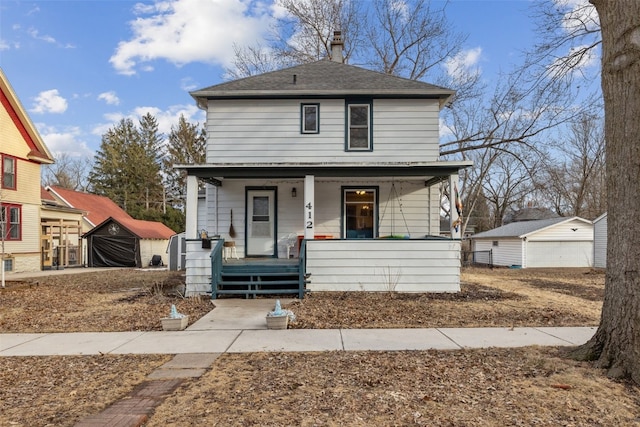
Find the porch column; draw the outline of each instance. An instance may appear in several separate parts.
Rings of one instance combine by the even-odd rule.
[[[199,238],[197,219],[198,195],[198,180],[196,176],[188,175],[187,180],[186,207],[186,222],[185,239],[195,239]]]
[[[462,203],[459,194],[459,178],[458,174],[452,174],[449,178],[449,188],[450,210],[450,226],[451,238],[456,239],[460,239],[462,235]]]
[[[315,208],[314,201],[314,176],[306,174],[304,184],[304,239],[313,239],[314,237],[315,224],[314,221],[314,212]]]

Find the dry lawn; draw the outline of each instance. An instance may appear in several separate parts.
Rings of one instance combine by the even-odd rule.
[[[566,357],[567,348],[527,348],[452,351],[223,354],[203,377],[187,382],[161,405],[147,425],[156,426],[218,425],[223,426],[394,426],[421,425],[434,426],[640,426],[640,389],[630,384],[611,381],[587,363],[575,362]],[[548,326],[597,325],[603,293],[604,273],[592,270],[551,270],[465,269],[461,294],[451,295],[337,294],[316,293],[290,306],[298,318],[295,328],[425,327],[446,326]],[[182,277],[174,273],[126,270],[97,274],[75,274],[11,283],[0,292],[0,333],[34,332],[160,330],[159,318],[167,315],[172,303],[193,322],[214,307],[208,299],[167,296],[180,288]],[[129,393],[149,373],[172,356],[126,356],[105,355],[65,357],[0,357],[0,426],[72,426],[78,419],[98,412]]]

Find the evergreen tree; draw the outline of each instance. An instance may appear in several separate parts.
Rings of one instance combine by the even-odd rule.
[[[206,133],[204,127],[198,129],[198,124],[189,123],[181,114],[177,127],[172,126],[168,139],[167,148],[167,154],[163,160],[164,171],[166,182],[167,194],[170,204],[176,208],[183,208],[185,203],[186,195],[186,172],[172,168],[176,164],[198,164],[205,163],[206,159]]]
[[[151,211],[157,211],[157,216],[162,217],[164,210],[164,188],[162,183],[161,166],[161,135],[158,131],[158,125],[156,119],[148,113],[140,121],[140,128],[136,127],[131,119],[123,119],[103,135],[101,145],[95,156],[94,166],[89,176],[89,182],[94,193],[108,197],[121,207],[134,218],[145,219],[156,216]]]
[[[161,167],[162,149],[162,135],[159,133],[157,120],[149,112],[140,119],[140,126],[139,130],[140,138],[138,147],[136,147],[137,161],[136,169],[138,180],[138,186],[136,190],[138,195],[137,212],[143,211],[155,210],[165,212],[165,202],[164,187],[162,181]]]
[[[134,175],[135,165],[131,163],[131,155],[129,147],[136,144],[139,137],[138,131],[131,119],[122,119],[118,124],[108,130],[102,137],[100,148],[94,156],[94,166],[89,175],[89,182],[94,193],[108,197],[120,206],[126,211],[129,203],[132,198],[131,182]]]

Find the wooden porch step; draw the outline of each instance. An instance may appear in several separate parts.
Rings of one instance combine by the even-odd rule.
[[[229,290],[219,289],[217,292],[218,295],[257,295],[255,294],[263,295],[268,294],[266,295],[281,294],[298,294],[298,289],[286,289],[278,290],[275,293],[274,290],[263,290],[265,289],[252,290],[240,293],[236,290]]]
[[[228,272],[223,270],[222,275],[224,277],[280,277],[289,276],[294,277],[292,276],[298,277],[298,271],[292,272],[266,272],[262,271],[252,272]]]
[[[301,296],[305,291],[305,285],[308,281],[308,276],[300,278],[300,268],[298,264],[286,263],[226,263],[222,266],[216,287],[212,291],[212,299],[219,295],[236,295],[250,297],[267,294],[275,295],[280,294],[297,294]]]
[[[270,286],[275,286],[292,285],[297,287],[299,283],[297,279],[295,280],[279,280],[257,281],[245,281],[247,280],[239,281],[228,281],[224,280],[218,284],[221,286],[247,286],[245,285],[254,286],[263,286],[261,287]]]
[[[245,273],[255,273],[260,272],[264,273],[273,272],[279,272],[296,273],[299,271],[299,267],[297,266],[233,266],[223,266],[222,271],[224,273],[230,274]]]

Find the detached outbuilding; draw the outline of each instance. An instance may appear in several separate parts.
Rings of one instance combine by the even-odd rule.
[[[579,217],[565,218],[564,217],[511,223],[488,231],[476,234],[471,237],[473,251],[478,254],[483,254],[490,259],[490,263],[497,266],[516,266],[524,268],[545,267],[592,267],[594,258],[593,225],[591,221]]]
[[[165,253],[168,239],[175,233],[163,224],[158,222],[138,220],[130,218],[116,218],[110,217],[82,236],[87,240],[88,256],[87,264],[91,267],[141,267],[149,265],[154,255]]]

